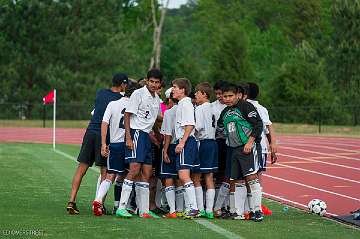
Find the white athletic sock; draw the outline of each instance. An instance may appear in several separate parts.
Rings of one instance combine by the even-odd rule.
[[[255,179],[248,182],[251,190],[252,198],[251,196],[253,206],[253,210],[256,211],[262,210],[261,209],[261,198],[262,196],[261,187],[259,183],[258,179]]]
[[[207,189],[206,194],[206,212],[211,213],[209,212],[213,212],[214,201],[215,197],[215,189]]]
[[[252,197],[252,193],[250,192],[248,192],[247,197],[249,209],[249,211],[254,212],[254,207]]]
[[[196,195],[194,185],[192,181],[190,181],[186,183],[185,182],[184,186],[186,193],[187,198],[188,196],[188,200],[189,208],[191,209],[198,210],[198,209],[196,201]]]
[[[236,213],[239,215],[243,215],[244,213],[244,208],[245,200],[247,197],[247,189],[245,183],[240,183],[242,184],[236,184],[235,187],[235,203]]]
[[[96,190],[95,199],[97,196],[98,192],[101,182],[101,173],[98,177],[97,181]]]
[[[141,196],[140,187],[137,187],[135,182],[134,192],[135,190],[135,200],[137,207],[138,211],[140,211],[141,205],[141,201],[140,194]]]
[[[219,190],[219,191],[215,204],[214,210],[218,210],[221,209],[221,208],[229,193],[230,188],[230,184],[223,182]]]
[[[176,211],[175,206],[175,188],[174,186],[170,186],[165,188],[165,193],[169,207],[170,207],[170,213],[174,213]]]
[[[203,190],[201,186],[199,187],[195,187],[195,193],[197,206],[200,211],[204,210],[204,203]]]
[[[134,182],[130,180],[126,179],[124,179],[124,180],[121,193],[120,201],[119,205],[119,209],[126,209],[127,204],[131,193],[132,192],[133,184]]]
[[[184,210],[184,197],[183,188],[181,185],[180,187],[176,187],[175,192],[176,208],[176,212],[183,212]]]
[[[247,192],[246,197],[244,203],[244,212],[250,212],[251,211],[249,205],[249,199],[248,194]]]
[[[141,214],[144,213],[148,213],[149,211],[149,183],[145,182],[138,182],[137,184],[136,182],[136,187],[138,187],[140,192],[139,199],[140,197],[140,205],[139,210]]]
[[[235,203],[235,197],[234,192],[230,192],[230,196],[229,197],[230,201],[229,206],[230,204],[230,213],[234,213],[236,212]]]
[[[161,199],[164,191],[164,187],[162,185],[160,180],[157,180],[156,188],[155,201],[156,206],[159,208],[161,207]]]
[[[111,180],[105,179],[100,185],[98,189],[97,196],[96,194],[96,198],[95,200],[102,203],[105,195],[106,195],[108,191],[112,184]]]

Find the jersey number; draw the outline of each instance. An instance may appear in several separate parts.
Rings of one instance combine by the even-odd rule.
[[[145,118],[146,120],[150,112],[148,111],[146,111],[145,114]]]
[[[124,115],[126,108],[124,108],[121,112],[122,117],[120,118],[119,127],[119,128],[124,129],[125,128],[124,125]]]

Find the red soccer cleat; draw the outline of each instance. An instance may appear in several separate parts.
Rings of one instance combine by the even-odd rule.
[[[272,210],[271,210],[267,207],[264,205],[261,206],[261,210],[265,216],[266,214],[267,216],[272,215]]]
[[[102,203],[101,203],[97,201],[93,201],[92,206],[92,210],[94,215],[97,216],[102,216],[103,214],[102,207]]]

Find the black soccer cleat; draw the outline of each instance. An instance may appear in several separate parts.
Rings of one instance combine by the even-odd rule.
[[[263,221],[263,213],[259,210],[257,211],[256,212],[255,210],[253,219],[255,222],[259,222]]]
[[[71,215],[74,215],[79,214],[79,209],[77,207],[75,202],[68,202],[68,204],[66,208],[67,212]]]

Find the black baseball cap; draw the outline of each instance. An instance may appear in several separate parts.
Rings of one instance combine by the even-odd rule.
[[[122,73],[116,73],[113,77],[112,82],[114,87],[115,86],[119,86],[123,83],[124,84],[128,84],[129,82],[128,76],[126,74]]]

